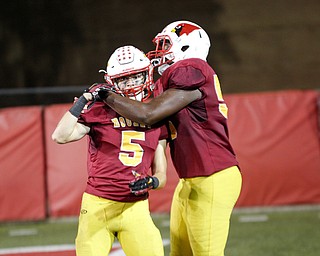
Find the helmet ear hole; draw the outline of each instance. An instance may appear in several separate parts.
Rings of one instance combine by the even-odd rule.
[[[182,47],[181,50],[183,52],[185,52],[189,47],[190,46],[186,45]]]

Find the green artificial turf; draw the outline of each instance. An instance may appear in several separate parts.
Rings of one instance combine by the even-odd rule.
[[[295,209],[297,208],[280,208],[271,209],[267,208],[262,208],[259,210],[235,210],[231,218],[229,238],[225,252],[225,256],[318,256],[320,251],[320,208],[318,207]],[[77,230],[77,218],[69,218],[65,219],[49,220],[33,222],[22,222],[0,223],[0,249],[17,247],[68,244],[73,245]],[[153,214],[153,218],[162,235],[163,239],[169,240],[169,214]],[[169,255],[169,245],[165,245],[165,255]]]

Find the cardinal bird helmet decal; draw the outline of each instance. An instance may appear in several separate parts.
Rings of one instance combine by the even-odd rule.
[[[154,67],[158,67],[158,71],[161,75],[167,67],[180,60],[191,58],[198,58],[202,59],[206,61],[210,46],[210,40],[206,32],[198,25],[189,21],[177,21],[170,24],[163,29],[153,40],[156,48],[154,51],[150,51],[147,55],[150,59]]]
[[[186,23],[185,23],[181,23],[177,25],[172,31],[172,32],[177,33],[175,34],[179,37],[185,34],[188,36],[189,34],[195,30],[200,29],[200,27],[190,24]]]

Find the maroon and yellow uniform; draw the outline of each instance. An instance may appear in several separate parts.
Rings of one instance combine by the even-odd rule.
[[[105,104],[96,102],[93,106],[84,112],[80,117],[79,122],[90,127],[89,137],[88,160],[88,178],[86,190],[87,193],[112,200],[124,202],[132,202],[142,200],[147,198],[147,194],[137,196],[130,192],[128,185],[134,178],[132,172],[133,170],[142,175],[146,175],[150,169],[153,159],[154,153],[160,139],[166,139],[165,129],[148,127],[120,116]]]
[[[85,110],[77,121],[90,128],[88,152],[88,175],[87,186],[82,200],[78,232],[76,240],[77,256],[98,256],[107,255],[116,236],[127,255],[147,255],[162,256],[164,252],[160,232],[154,224],[150,215],[147,194],[137,196],[130,192],[129,184],[135,177],[131,171],[134,171],[142,176],[146,175],[152,165],[154,154],[160,139],[167,138],[166,130],[161,127],[152,128],[131,121],[120,116],[104,103],[97,102],[90,108]],[[149,241],[144,244],[140,241]]]
[[[227,121],[227,107],[222,97],[218,78],[214,70],[202,59],[188,59],[178,62],[166,71],[157,82],[160,82],[164,90],[171,88],[186,90],[190,90],[199,89],[202,93],[202,98],[193,102],[171,117],[170,120],[175,128],[178,136],[170,143],[171,155],[176,169],[180,178],[188,178],[200,176],[208,176],[214,173],[232,166],[238,165],[234,151],[229,143]]]
[[[240,193],[241,183],[241,177],[234,151],[229,143],[227,121],[227,106],[223,99],[218,78],[213,69],[203,60],[196,58],[191,58],[176,62],[167,69],[157,81],[159,87],[162,87],[164,91],[170,89],[192,90],[199,89],[202,94],[201,98],[194,101],[169,118],[171,124],[172,138],[170,146],[172,160],[180,179],[175,192],[172,203],[170,228],[171,240],[171,256],[178,255],[206,255],[223,256],[229,228],[229,221],[232,210]]]

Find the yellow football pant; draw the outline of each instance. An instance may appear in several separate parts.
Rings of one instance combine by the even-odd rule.
[[[148,200],[141,201],[133,203],[126,203],[113,201],[84,193],[82,199],[81,212],[80,212],[78,232],[76,239],[76,252],[77,256],[107,256],[116,237],[118,238],[123,250],[127,256],[135,256],[139,255],[152,256],[163,256],[164,254],[162,239],[159,231],[154,224],[150,214]]]
[[[180,179],[174,194],[171,209],[170,226],[171,256],[224,256],[224,251],[228,237],[230,217],[234,206],[240,194],[242,179],[239,169],[235,166],[214,174],[208,177],[200,177],[184,179]]]

